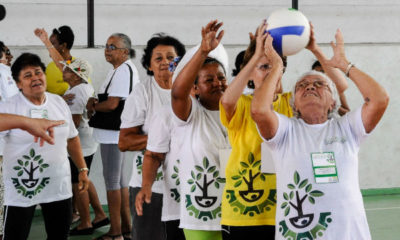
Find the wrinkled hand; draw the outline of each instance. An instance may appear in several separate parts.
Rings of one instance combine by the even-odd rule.
[[[268,25],[266,22],[266,20],[263,20],[263,21],[258,27],[256,31],[255,40],[256,38],[256,47],[254,56],[260,58],[265,54],[264,43],[265,45],[265,40],[269,34],[266,31]]]
[[[345,71],[349,63],[345,55],[344,44],[343,36],[341,31],[339,30],[341,29],[337,29],[335,36],[336,43],[335,44],[332,40],[330,44],[333,50],[333,54],[334,54],[332,58],[326,62],[328,66],[341,69],[343,71]]]
[[[86,105],[87,113],[87,117],[90,119],[93,115],[95,111],[94,106],[94,105],[98,103],[98,100],[96,98],[90,97]]]
[[[66,94],[61,97],[65,100],[68,105],[72,105],[73,103],[74,98],[75,100],[75,94],[71,94],[73,93],[69,94]]]
[[[41,28],[38,28],[34,30],[34,34],[44,43],[48,40],[49,40],[47,32],[43,29],[45,28],[39,29]]]
[[[43,146],[45,141],[50,144],[54,144],[54,132],[53,128],[57,126],[65,123],[65,121],[61,120],[57,121],[44,119],[29,119],[29,122],[24,130],[25,130],[34,136],[34,141],[36,142],[40,141],[40,146]]]
[[[151,197],[152,195],[151,188],[142,187],[141,189],[136,196],[135,202],[135,206],[137,214],[140,216],[144,215],[143,214],[143,203],[145,202],[148,204],[152,203],[151,202]]]
[[[283,64],[282,59],[278,53],[277,53],[272,44],[273,40],[273,37],[269,34],[267,34],[267,36],[265,40],[264,47],[265,50],[264,53],[266,57],[272,65],[272,67],[281,67],[283,72]]]
[[[202,52],[207,53],[211,52],[213,50],[217,47],[221,40],[224,34],[223,30],[220,31],[218,35],[217,34],[217,33],[219,29],[223,24],[222,22],[218,22],[217,20],[213,20],[208,23],[204,28],[203,26],[201,31],[202,35],[202,40],[200,48],[201,48]]]
[[[80,192],[87,191],[90,183],[90,181],[87,175],[88,172],[87,171],[83,171],[79,173],[79,181],[78,188]]]
[[[310,36],[309,41],[306,47],[306,49],[311,50],[309,51],[314,52],[316,49],[317,51],[318,45],[316,41],[315,35],[314,28],[313,24],[310,21],[309,25],[310,23]]]

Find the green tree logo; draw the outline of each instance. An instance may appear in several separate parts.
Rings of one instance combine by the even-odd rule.
[[[216,166],[211,166],[208,159],[205,156],[203,159],[203,167],[195,164],[195,169],[198,171],[197,176],[193,170],[191,172],[191,178],[187,182],[191,187],[191,193],[195,192],[197,187],[201,190],[202,194],[201,196],[195,196],[195,200],[197,204],[205,208],[211,207],[217,200],[218,196],[208,196],[208,189],[210,185],[214,183],[215,188],[220,189],[220,184],[225,183],[225,179],[219,177],[219,172]],[[212,179],[208,182],[208,177]]]
[[[261,173],[261,160],[255,161],[253,153],[250,152],[248,156],[248,163],[241,161],[240,164],[243,170],[239,170],[239,174],[231,177],[234,182],[234,187],[236,188],[242,185],[243,181],[246,185],[248,190],[243,190],[239,191],[239,195],[247,202],[254,202],[260,199],[264,193],[263,189],[256,190],[253,185],[256,178],[259,177],[262,181],[266,182],[266,176],[272,174]]]
[[[297,215],[289,219],[292,225],[298,228],[304,228],[310,225],[314,218],[314,214],[303,214],[303,205],[306,198],[311,204],[315,204],[315,198],[320,197],[324,195],[324,193],[318,190],[312,190],[312,184],[308,183],[308,179],[301,180],[299,173],[295,170],[294,177],[294,184],[289,184],[286,186],[290,189],[290,193],[284,192],[283,197],[285,201],[279,206],[283,209],[285,209],[284,212],[285,217],[289,215],[291,208],[297,211]],[[300,191],[305,194],[301,197],[300,195]]]
[[[13,168],[13,169],[17,171],[17,176],[20,177],[24,174],[25,171],[27,178],[22,178],[21,181],[24,186],[28,188],[32,188],[36,186],[39,180],[39,179],[34,177],[34,175],[35,171],[39,169],[39,172],[42,173],[44,169],[49,167],[49,165],[45,163],[41,156],[42,155],[35,155],[35,153],[34,149],[31,149],[29,153],[29,157],[28,155],[24,155],[22,156],[23,160],[19,159],[17,161],[18,165]]]
[[[179,170],[178,166],[177,167],[175,164],[173,167],[173,171],[174,171],[172,175],[171,176],[172,179],[175,180],[175,185],[178,186],[180,185]],[[180,202],[180,194],[178,190],[178,188],[172,188],[170,189],[171,195],[170,193],[171,198],[173,198],[176,202]],[[180,164],[180,160],[178,158],[176,161],[178,165]]]

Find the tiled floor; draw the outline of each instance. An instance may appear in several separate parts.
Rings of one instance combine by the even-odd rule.
[[[383,196],[372,196],[364,197],[364,201],[369,224],[373,240],[400,240],[400,195],[385,195]],[[40,215],[35,217],[31,230],[29,240],[45,240],[45,234],[43,221]],[[99,229],[91,236],[70,237],[71,240],[88,240],[100,235],[108,231],[109,225]]]

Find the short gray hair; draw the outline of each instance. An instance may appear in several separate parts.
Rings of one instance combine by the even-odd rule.
[[[123,46],[129,50],[129,54],[130,58],[134,58],[135,56],[135,51],[136,50],[132,49],[131,39],[125,34],[121,33],[115,33],[110,36],[111,37],[116,37],[121,39]]]
[[[303,80],[304,77],[312,75],[316,75],[321,77],[328,83],[328,87],[330,90],[332,94],[332,98],[335,102],[335,105],[332,111],[328,113],[328,119],[339,116],[338,114],[338,110],[340,106],[340,101],[336,86],[334,82],[325,74],[314,70],[312,70],[303,74],[298,78],[293,87],[292,92],[292,96],[290,100],[290,104],[292,108],[294,117],[298,118],[301,116],[300,115],[299,111],[295,109],[295,101],[296,85],[299,81]]]

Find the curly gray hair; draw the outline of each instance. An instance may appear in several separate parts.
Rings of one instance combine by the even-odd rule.
[[[312,75],[316,75],[321,77],[328,83],[328,87],[330,90],[332,94],[332,99],[334,100],[335,104],[335,105],[331,112],[328,113],[328,119],[339,116],[338,114],[338,110],[340,106],[340,102],[339,97],[335,83],[326,75],[323,73],[313,70],[311,70],[301,75],[297,80],[293,87],[292,92],[292,96],[290,100],[290,105],[292,108],[294,117],[298,118],[300,117],[300,113],[299,111],[295,109],[295,106],[294,102],[295,102],[296,85],[299,81],[303,80],[304,77]]]

